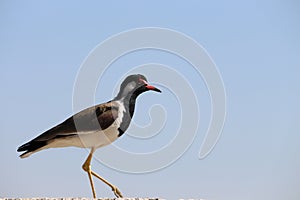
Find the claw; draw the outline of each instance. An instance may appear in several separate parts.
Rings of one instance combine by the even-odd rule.
[[[123,197],[121,193],[118,188],[114,187],[113,186],[112,190],[117,198],[122,198]]]

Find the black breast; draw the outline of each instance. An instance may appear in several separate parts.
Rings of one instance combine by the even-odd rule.
[[[122,136],[129,126],[132,119],[134,113],[135,103],[135,99],[130,99],[128,102],[125,98],[124,102],[125,112],[123,112],[123,116],[122,121],[119,128],[118,129],[118,133],[119,131],[118,137]]]

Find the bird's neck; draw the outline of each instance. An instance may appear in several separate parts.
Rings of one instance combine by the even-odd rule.
[[[132,118],[134,111],[136,99],[140,95],[134,92],[129,94],[128,94],[125,96],[121,98],[118,98],[118,96],[116,96],[115,100],[119,100],[123,102],[124,104],[125,110],[129,112],[130,117]]]
[[[123,99],[122,98],[126,111],[129,111],[130,117],[132,117],[134,113],[135,106],[136,100],[138,96],[137,94],[133,93],[131,94],[126,95]]]

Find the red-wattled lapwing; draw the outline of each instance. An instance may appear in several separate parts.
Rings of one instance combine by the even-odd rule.
[[[84,148],[90,148],[91,150],[86,160],[82,166],[83,170],[87,172],[91,186],[94,198],[96,198],[96,193],[94,188],[94,184],[92,179],[92,175],[96,177],[108,185],[113,191],[116,197],[122,197],[122,195],[118,188],[91,170],[91,166],[90,165],[93,153],[98,148],[102,147],[111,143],[121,136],[128,128],[134,113],[134,110],[137,97],[144,92],[151,90],[158,92],[162,92],[155,87],[148,84],[145,76],[138,74],[129,76],[121,83],[120,90],[116,97],[111,101],[85,109],[69,118],[68,119],[47,131],[25,144],[19,147],[17,151],[19,152],[26,151],[19,156],[23,158],[27,157],[34,153],[48,148],[65,147],[72,146]]]

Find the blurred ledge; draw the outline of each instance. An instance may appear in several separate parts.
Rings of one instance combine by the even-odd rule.
[[[95,199],[91,198],[80,198],[82,197],[75,198],[69,197],[71,198],[0,198],[0,200],[95,200]],[[96,199],[97,200],[163,200],[165,199],[157,198],[96,198]]]

